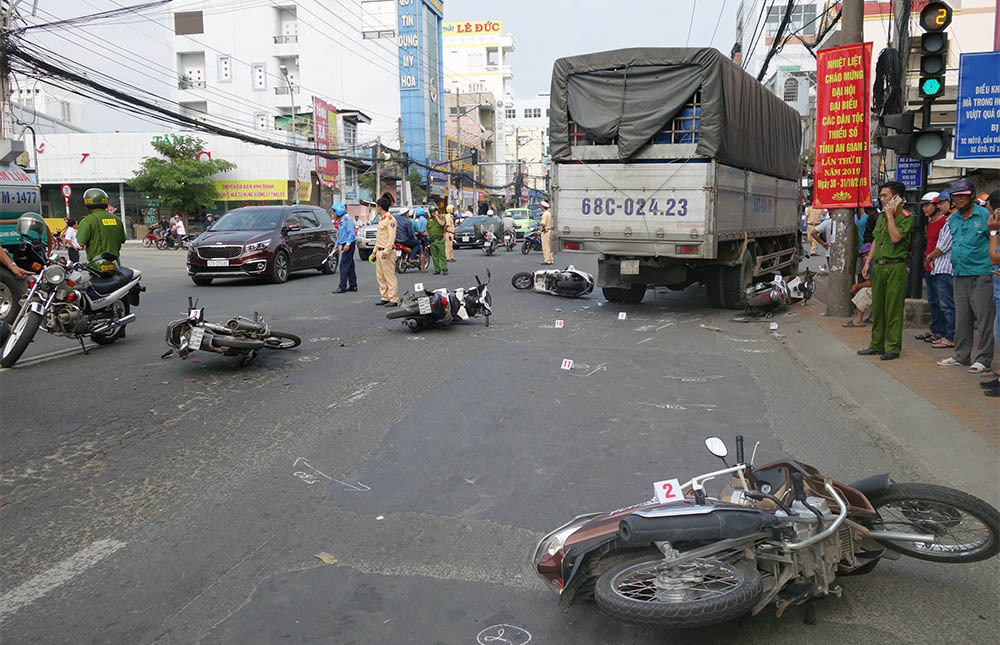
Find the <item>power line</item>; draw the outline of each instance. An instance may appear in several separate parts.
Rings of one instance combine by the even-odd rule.
[[[765,58],[757,77],[758,82],[762,81],[770,62],[777,50],[782,37],[793,12],[795,0],[789,0],[784,13],[778,27],[776,34],[773,39],[771,46]]]
[[[723,4],[720,13],[720,19],[716,23],[712,36],[709,42],[709,47],[713,46],[716,35],[720,25],[722,21],[721,17],[725,15],[725,10],[729,0],[723,0]]]
[[[776,1],[772,0],[769,8],[767,5],[767,0],[762,0],[761,11],[759,16],[752,35],[750,47],[744,54],[744,58],[742,68],[747,69],[760,37],[766,32],[766,26],[767,22],[765,18],[765,12],[769,17]]]

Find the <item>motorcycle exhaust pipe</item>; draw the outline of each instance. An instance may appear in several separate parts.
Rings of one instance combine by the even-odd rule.
[[[867,537],[879,540],[898,541],[928,543],[934,543],[938,541],[934,535],[926,534],[917,534],[891,531],[871,530]]]
[[[104,333],[109,330],[115,330],[120,327],[131,323],[136,320],[136,314],[131,313],[118,320],[98,326],[91,330],[91,333]]]
[[[265,325],[246,319],[233,318],[226,322],[226,327],[232,331],[242,331],[263,333],[266,329]]]

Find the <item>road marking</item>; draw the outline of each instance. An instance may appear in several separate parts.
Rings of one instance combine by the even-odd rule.
[[[681,403],[672,404],[663,403],[638,402],[637,404],[665,410],[686,410],[690,407],[705,408],[712,412],[718,406],[714,404]]]
[[[358,401],[370,394],[378,384],[378,382],[371,382],[351,394],[343,401],[337,401],[327,406],[327,409],[332,409],[344,405],[349,405]]]
[[[638,342],[637,345],[650,341],[654,339],[651,337]]]
[[[355,485],[344,482],[331,477],[320,471],[307,462],[305,459],[300,457],[296,459],[293,464],[293,468],[301,464],[316,474],[341,485],[347,490],[355,492],[364,492],[371,491],[371,488],[359,482]],[[306,483],[311,485],[319,481],[314,474],[309,473],[302,471],[297,471],[292,474]]]
[[[52,351],[20,361],[10,368],[0,368],[0,372],[18,368],[24,367],[54,359],[59,357],[83,352],[84,350],[79,347],[72,347],[64,349]],[[89,351],[99,346],[96,344],[86,345],[86,350]]]
[[[40,598],[122,548],[126,546],[125,542],[108,539],[96,541],[84,549],[24,583],[0,597],[0,621],[17,611],[24,606]]]

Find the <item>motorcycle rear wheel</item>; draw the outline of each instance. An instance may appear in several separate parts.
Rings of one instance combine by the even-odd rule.
[[[881,518],[865,523],[871,529],[934,534],[941,542],[932,544],[884,541],[885,546],[904,555],[923,560],[942,563],[968,563],[988,559],[1000,552],[1000,512],[985,501],[958,490],[929,484],[906,483],[893,485],[867,497]]]
[[[100,345],[108,345],[125,336],[125,326],[121,326],[112,334],[108,335],[100,333],[91,333],[91,340]],[[129,304],[119,301],[111,305],[111,314],[114,319],[119,319],[129,314],[130,310]]]
[[[708,559],[697,560],[687,565],[680,565],[683,576],[664,576],[663,556],[646,555],[623,563],[608,570],[598,578],[594,592],[596,602],[603,611],[625,621],[665,625],[671,628],[694,628],[728,621],[749,612],[762,592],[762,580],[755,566],[744,560],[732,563]]]
[[[142,245],[147,248],[151,247],[152,245],[150,238],[146,237],[145,236],[142,240]]]
[[[271,349],[278,349],[283,350],[295,348],[301,344],[301,338],[293,334],[272,330],[266,339],[264,339],[265,346]]]
[[[30,344],[43,320],[43,316],[34,312],[29,312],[20,319],[11,331],[2,349],[2,357],[0,357],[0,367],[8,368],[14,365]]]
[[[512,278],[511,283],[514,288],[520,290],[528,290],[533,287],[534,279],[532,274],[528,272],[518,272]]]
[[[396,258],[395,266],[395,270],[397,274],[402,274],[406,273],[408,267],[406,258],[402,255]]]
[[[159,250],[165,250],[168,248],[169,244],[166,239],[160,238],[156,243],[156,248]]]

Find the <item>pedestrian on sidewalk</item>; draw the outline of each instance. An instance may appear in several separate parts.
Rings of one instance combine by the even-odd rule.
[[[880,186],[879,197],[886,210],[878,216],[871,249],[866,258],[863,270],[864,276],[872,279],[872,313],[873,325],[869,347],[858,351],[859,355],[881,354],[881,360],[893,360],[899,357],[902,347],[902,332],[907,278],[906,261],[908,256],[910,236],[914,219],[911,213],[902,208],[905,186],[899,182],[891,181]]]
[[[445,254],[447,262],[455,262],[453,243],[454,245],[454,234],[455,226],[454,205],[449,204],[446,209],[445,220]]]
[[[340,253],[339,270],[340,274],[339,287],[332,293],[341,293],[358,290],[355,263],[355,253],[356,239],[355,223],[352,217],[348,214],[346,206],[342,202],[337,202],[332,205],[331,210],[338,218],[338,238],[336,243]]]
[[[826,255],[826,264],[820,266],[819,273],[827,273],[829,265],[830,249],[835,242],[835,232],[834,219],[828,218],[814,226],[810,234],[814,248],[817,243],[824,248]]]
[[[376,202],[377,207],[378,221],[376,238],[374,247],[376,276],[381,300],[375,305],[393,307],[399,305],[397,280],[395,270],[395,259],[394,244],[396,237],[397,220],[388,212],[393,202],[392,194],[386,192]]]
[[[972,182],[965,178],[954,181],[949,190],[955,211],[946,220],[952,240],[951,257],[956,317],[954,356],[936,362],[941,366],[969,365],[967,372],[979,374],[990,369],[995,345],[993,335],[990,331],[994,325],[996,314],[993,299],[988,226],[989,213],[985,208],[974,203],[975,188]],[[973,356],[974,327],[978,321],[979,339]]]
[[[427,232],[430,243],[430,249],[434,267],[433,275],[443,274],[447,276],[448,272],[447,260],[445,256],[445,247],[444,236],[446,225],[445,219],[439,212],[435,210],[428,221]]]
[[[550,207],[547,201],[542,201],[540,205],[542,210],[540,225],[541,238],[543,255],[543,265],[553,265],[554,261],[552,247],[551,233],[552,229],[552,216],[549,209]]]
[[[1000,347],[1000,190],[995,190],[988,196],[988,207],[993,210],[988,220],[989,240],[989,254],[992,267],[992,275],[994,306],[994,325],[993,329],[995,348]],[[985,395],[992,397],[1000,397],[1000,381],[997,377],[997,366],[993,368],[994,376],[991,380],[985,381],[980,384],[986,390]]]
[[[810,249],[807,258],[817,253],[817,241],[812,233],[821,222],[826,211],[823,209],[817,208],[813,206],[809,206],[805,212],[807,228],[807,237],[810,242]]]
[[[926,240],[924,274],[924,278],[927,288],[927,299],[930,316],[930,324],[929,331],[916,335],[916,339],[934,343],[944,337],[942,314],[939,304],[932,274],[933,260],[930,255],[935,251],[941,228],[945,221],[944,216],[940,214],[936,202],[939,192],[927,192],[921,198],[920,207],[927,221],[926,228]]]
[[[933,348],[954,348],[955,316],[951,254],[952,240],[947,222],[952,209],[949,190],[939,192],[935,200],[935,213],[936,221],[932,218],[928,225],[928,249],[930,249],[930,236],[936,227],[938,237],[933,248],[925,257],[926,264],[931,266],[928,284],[928,303],[935,299],[944,325],[944,330],[939,332],[940,338],[920,338],[931,343]],[[935,310],[931,308],[932,318]]]
[[[77,241],[77,228],[78,224],[75,219],[71,218],[67,220],[67,225],[63,234],[69,260],[74,263],[80,262],[80,255],[79,251],[83,248]]]

